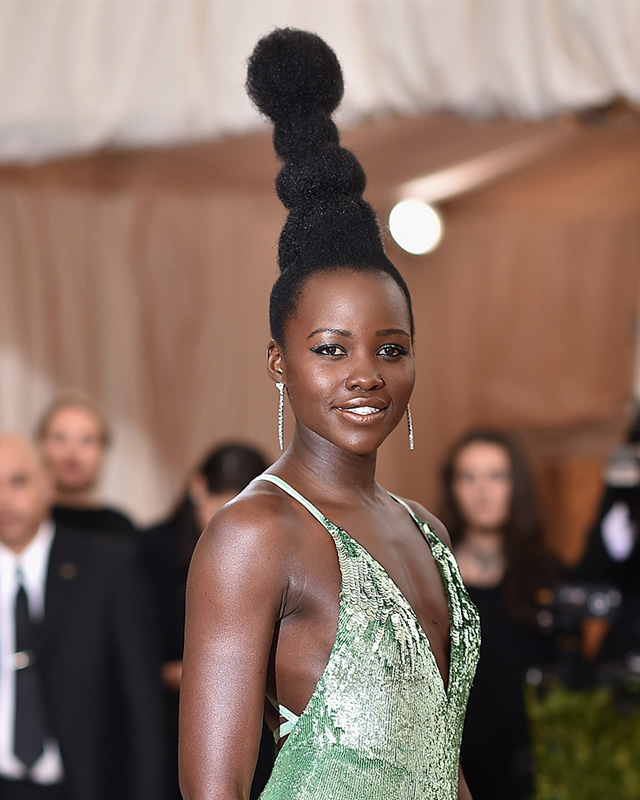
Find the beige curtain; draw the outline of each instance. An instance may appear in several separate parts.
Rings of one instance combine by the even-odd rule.
[[[0,172],[0,426],[30,431],[45,402],[60,388],[74,386],[92,392],[105,403],[115,422],[116,439],[104,483],[104,494],[146,522],[164,513],[182,487],[187,471],[211,443],[232,438],[254,441],[276,457],[276,393],[265,372],[268,293],[275,275],[276,241],[284,215],[271,187],[276,168],[269,140],[258,136],[170,151],[120,153]],[[437,508],[439,465],[450,442],[471,425],[499,425],[522,434],[546,490],[554,536],[574,547],[598,494],[600,465],[623,431],[632,386],[640,263],[640,148],[637,123],[628,120],[624,125],[570,129],[566,142],[533,164],[443,206],[446,234],[440,249],[426,257],[410,257],[389,242],[388,251],[410,283],[416,309],[418,382],[412,402],[417,449],[410,454],[402,425],[380,452],[379,477],[386,486]],[[504,142],[512,123],[472,124],[448,116],[373,123],[346,136],[371,176],[368,195],[385,214],[397,188],[393,175],[415,175],[443,148],[454,161],[454,142],[467,157],[473,134],[485,149]],[[287,436],[293,428],[290,413],[286,420]]]
[[[233,436],[260,441],[273,451],[273,406],[276,394],[266,377],[262,356],[267,343],[266,302],[274,274],[273,245],[281,213],[276,203],[242,194],[145,185],[134,173],[127,186],[87,186],[73,164],[50,182],[42,173],[32,173],[0,185],[2,285],[0,300],[3,387],[0,414],[3,425],[31,430],[40,411],[55,389],[78,386],[100,397],[114,417],[116,442],[106,478],[106,494],[128,506],[142,521],[160,515],[186,477],[186,471],[210,443]]]

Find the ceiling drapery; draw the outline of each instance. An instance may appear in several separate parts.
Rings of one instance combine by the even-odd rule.
[[[314,29],[334,47],[344,67],[346,92],[339,120],[343,125],[380,113],[420,114],[441,108],[483,117],[502,113],[536,119],[562,111],[606,103],[616,96],[640,104],[640,3],[632,0],[337,0],[130,0],[123,2],[60,0],[5,0],[0,6],[0,162],[31,161],[111,147],[165,146],[245,132],[260,124],[242,89],[246,58],[258,38],[278,24]]]

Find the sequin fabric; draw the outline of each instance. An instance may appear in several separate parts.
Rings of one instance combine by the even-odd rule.
[[[282,747],[260,800],[457,800],[459,751],[466,705],[479,654],[480,632],[478,614],[462,583],[454,556],[428,524],[422,522],[407,508],[426,538],[441,573],[449,601],[451,656],[446,689],[427,638],[406,598],[379,562],[342,529],[318,513],[318,517],[336,544],[341,574],[340,607],[335,641],[326,667],[308,703]],[[292,488],[279,479],[271,481],[286,491]],[[294,489],[287,493],[300,499]]]

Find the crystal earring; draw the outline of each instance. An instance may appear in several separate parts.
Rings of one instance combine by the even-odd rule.
[[[279,393],[278,416],[278,433],[279,449],[284,451],[284,393],[285,385],[281,382],[276,382],[275,385]]]
[[[411,413],[409,405],[407,405],[406,412],[408,428],[409,448],[410,452],[414,450],[414,435],[412,421]]]

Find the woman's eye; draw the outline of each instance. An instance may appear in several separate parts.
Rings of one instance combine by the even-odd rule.
[[[341,346],[332,344],[325,344],[321,345],[318,345],[311,348],[312,352],[317,353],[321,355],[332,356],[337,356],[345,354],[345,350]]]
[[[510,474],[504,471],[496,471],[491,473],[490,477],[493,482],[500,483],[507,483],[510,479]]]
[[[399,345],[391,344],[387,344],[379,349],[378,354],[386,357],[395,358],[401,356],[406,355],[408,351],[405,347]]]

